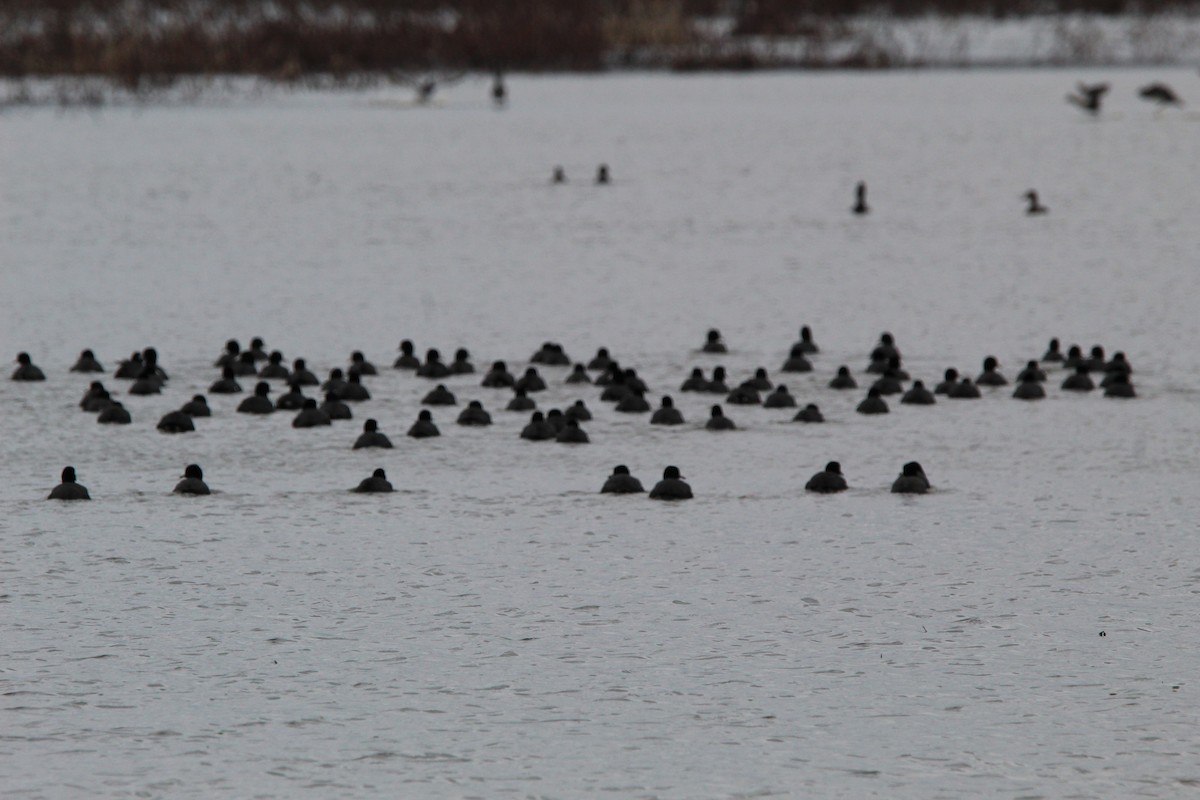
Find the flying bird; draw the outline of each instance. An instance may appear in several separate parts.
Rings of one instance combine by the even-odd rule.
[[[1153,83],[1141,88],[1138,93],[1139,97],[1149,101],[1157,103],[1161,106],[1176,105],[1182,105],[1182,101],[1170,87],[1162,83]]]
[[[1098,114],[1101,109],[1102,98],[1109,90],[1109,84],[1103,83],[1089,85],[1081,82],[1077,84],[1076,93],[1067,95],[1067,100],[1093,115]]]

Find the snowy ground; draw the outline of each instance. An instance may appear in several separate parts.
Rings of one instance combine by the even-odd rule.
[[[1168,797],[1200,782],[1195,670],[1200,369],[1199,253],[1200,79],[1186,70],[513,79],[508,109],[491,109],[484,81],[463,83],[423,109],[392,93],[282,95],[221,105],[67,112],[11,109],[1,117],[0,314],[7,353],[28,350],[49,376],[44,385],[0,381],[0,501],[1,783],[10,797],[876,797]],[[479,398],[497,419],[489,430],[461,429],[435,408],[440,440],[406,440],[428,382],[386,368],[404,337],[447,354],[465,345],[479,367],[502,357],[517,371],[544,340],[560,341],[577,361],[603,346],[681,406],[689,425],[659,430],[561,382],[566,370],[550,369],[542,409],[584,398],[595,414],[587,447],[519,441],[523,417],[502,412],[509,395],[464,376],[447,381],[462,403]],[[1051,338],[1129,354],[1139,399],[1066,396],[1053,373],[1046,401],[1022,404],[999,389],[980,399],[863,418],[852,411],[862,395],[824,388],[839,363],[860,373],[881,330],[895,334],[912,376],[932,382],[950,365],[972,374],[993,353],[1010,377]],[[193,435],[163,436],[153,423],[216,379],[211,364],[227,338],[256,336],[325,372],[359,348],[382,368],[355,420],[320,431],[293,431],[288,414],[249,420],[225,397]],[[822,349],[813,374],[785,377],[798,400],[820,403],[829,422],[813,427],[761,408],[727,407],[742,430],[710,435],[701,425],[714,398],[676,392],[692,366],[777,372],[801,324],[810,324]],[[93,347],[105,365],[152,344],[172,378],[161,398],[125,397],[133,425],[112,430],[75,407],[89,379],[66,371],[81,348]],[[679,464],[698,496],[679,506],[596,494],[617,462],[651,484],[666,464]],[[1111,80],[1110,104],[1093,120],[1063,102],[1076,80]],[[803,482],[829,459],[840,460],[853,489],[840,497],[805,496]],[[937,491],[907,500],[886,491],[903,462],[922,461]],[[69,462],[96,499],[68,506],[43,500]],[[184,464],[201,462],[216,495],[191,501],[169,493]],[[1150,80],[1168,80],[1190,105],[1159,112],[1134,96]],[[368,415],[397,443],[388,453],[349,450]],[[401,491],[377,498],[344,491],[381,465]],[[694,352],[713,325],[731,346],[723,358]],[[849,215],[856,181],[869,182],[870,216]],[[1036,187],[1051,213],[1026,218],[1021,193]],[[613,185],[591,184],[597,163],[610,164]],[[571,180],[550,186],[556,163]]]

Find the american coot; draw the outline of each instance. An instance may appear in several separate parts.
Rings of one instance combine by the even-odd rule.
[[[66,466],[61,473],[61,483],[53,488],[47,499],[64,500],[91,500],[89,493],[85,487],[77,483],[75,469],[71,466]]]
[[[600,493],[614,493],[618,494],[633,493],[641,493],[645,490],[640,480],[630,474],[628,467],[624,465],[614,467],[613,472],[604,483]]]
[[[202,470],[198,464],[189,464],[186,468],[181,481],[175,485],[173,492],[177,494],[200,495],[210,495],[210,489],[204,481]]]
[[[835,461],[830,461],[823,470],[813,475],[805,486],[805,490],[817,493],[832,493],[844,491],[848,488],[847,483],[841,471],[840,464]]]
[[[691,499],[693,495],[691,488],[684,480],[678,468],[674,466],[669,466],[664,469],[663,479],[656,484],[649,494],[650,499],[671,500]]]

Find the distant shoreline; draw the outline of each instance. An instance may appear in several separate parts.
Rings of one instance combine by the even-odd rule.
[[[237,8],[203,2],[182,5],[166,0],[152,6],[144,1],[133,14],[128,4],[71,7],[69,1],[50,10],[19,4],[0,11],[0,76],[9,86],[7,103],[44,102],[48,83],[58,103],[91,103],[115,92],[146,98],[203,91],[204,85],[229,77],[302,87],[418,86],[421,82],[451,83],[467,75],[492,72],[579,73],[635,70],[738,72],[769,70],[1185,66],[1200,64],[1200,4],[1166,4],[1155,14],[1052,13],[1015,16],[880,13],[810,16],[780,14],[768,19],[683,14],[684,0],[641,0],[619,14],[603,3],[569,4],[530,0],[515,13],[509,0],[494,0],[501,12],[414,11],[409,3],[400,11],[382,0],[354,0],[318,11],[295,0]]]

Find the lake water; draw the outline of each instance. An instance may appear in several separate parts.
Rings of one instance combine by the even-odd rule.
[[[42,385],[0,381],[0,642],[0,780],[6,797],[757,798],[1175,797],[1200,786],[1200,721],[1195,696],[1200,506],[1200,225],[1200,82],[1193,71],[1129,71],[511,78],[509,107],[493,110],[482,78],[445,88],[432,107],[411,107],[404,92],[270,94],[188,105],[79,111],[11,110],[0,117],[0,306],[4,352],[29,351],[49,377]],[[584,398],[595,414],[587,447],[519,441],[526,416],[502,411],[510,393],[479,387],[479,374],[445,380],[460,400],[481,399],[497,423],[483,430],[453,425],[458,410],[434,409],[441,439],[405,438],[430,382],[389,368],[400,339],[520,370],[543,341],[559,341],[577,362],[603,346],[681,408],[689,424],[668,430],[599,402],[599,388],[564,386],[565,368],[544,368],[543,410]],[[1137,400],[1061,392],[1062,370],[1051,367],[1047,400],[1019,403],[1007,390],[869,417],[853,413],[863,394],[825,388],[840,363],[859,376],[883,330],[893,332],[912,376],[934,384],[949,365],[973,376],[991,354],[1010,378],[1052,338],[1129,355]],[[218,377],[212,364],[227,339],[257,336],[324,375],[359,348],[381,368],[354,420],[318,430],[292,430],[289,412],[258,419],[233,413],[240,397],[210,395],[215,415],[184,436],[158,434],[155,422]],[[761,366],[826,415],[824,426],[790,423],[792,411],[726,406],[740,430],[715,435],[702,429],[714,396],[677,392],[692,367],[722,364],[737,381]],[[103,427],[76,406],[91,378],[66,371],[82,348],[94,348],[135,422]],[[651,485],[669,463],[681,467],[697,498],[677,505],[597,493],[618,462]],[[111,373],[120,357],[153,344],[171,378],[163,396],[132,398]],[[1078,79],[1113,82],[1103,115],[1089,119],[1062,99]],[[777,373],[803,323],[822,347],[811,375]],[[804,482],[830,459],[840,460],[852,490],[839,496],[806,496]],[[887,491],[902,463],[921,461],[936,490],[911,499]],[[63,465],[74,464],[92,503],[46,502]],[[1150,80],[1170,81],[1190,105],[1158,112],[1134,94]],[[185,499],[170,492],[187,462],[201,463],[214,496]],[[350,450],[368,415],[393,437],[393,451]],[[381,465],[399,491],[374,497],[346,491]],[[731,351],[722,357],[697,353],[708,327],[720,328]],[[856,181],[869,183],[870,216],[850,215]],[[1033,187],[1051,212],[1027,218],[1021,194]],[[612,185],[592,185],[598,163],[610,165]]]

